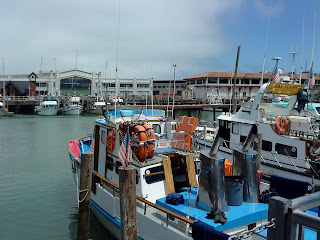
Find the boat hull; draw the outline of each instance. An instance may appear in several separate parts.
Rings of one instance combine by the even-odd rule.
[[[83,107],[81,106],[72,106],[65,108],[61,108],[60,110],[61,114],[72,115],[80,115],[82,113]]]
[[[59,108],[55,107],[49,106],[51,107],[41,108],[37,109],[36,113],[39,115],[46,116],[50,116],[57,115],[58,109]]]

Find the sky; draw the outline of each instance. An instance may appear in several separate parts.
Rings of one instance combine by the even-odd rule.
[[[292,72],[293,61],[291,52],[299,52],[295,56],[294,71],[309,70],[313,59],[313,72],[320,72],[320,0],[314,0],[160,0],[57,0],[53,1],[33,0],[24,1],[12,0],[0,0],[0,51],[1,63],[0,74],[8,74],[27,74],[41,71],[67,71],[75,68],[90,72],[101,72],[102,77],[137,78],[152,78],[156,80],[168,80],[174,78],[174,63],[176,79],[181,79],[205,72],[234,72],[238,45],[241,44],[238,72],[259,72],[263,70],[273,70],[275,62],[270,59],[274,57],[282,57],[278,67],[287,72]]]

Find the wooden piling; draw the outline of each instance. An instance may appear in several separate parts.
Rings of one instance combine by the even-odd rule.
[[[80,185],[79,200],[78,219],[78,225],[77,240],[87,240],[89,236],[90,211],[90,204],[91,188],[92,174],[92,170],[93,152],[86,152],[81,154],[81,162]]]
[[[121,224],[121,240],[137,240],[137,233],[136,210],[136,170],[133,166],[129,166],[125,169],[121,166],[119,169],[119,178],[120,198],[120,202]]]

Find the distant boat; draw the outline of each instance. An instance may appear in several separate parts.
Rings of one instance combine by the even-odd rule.
[[[107,104],[103,101],[96,101],[93,106],[90,106],[89,112],[93,114],[102,114],[103,112],[103,110],[106,105]]]
[[[45,101],[41,102],[40,106],[37,106],[35,110],[35,112],[39,115],[43,115],[48,116],[57,115],[58,110],[58,106],[57,101],[49,100],[51,101]]]
[[[62,114],[73,115],[80,115],[82,113],[83,109],[83,107],[80,102],[80,97],[71,97],[68,101],[63,108],[60,109],[60,110]]]
[[[0,116],[5,116],[7,111],[6,110],[3,103],[1,101],[0,104]]]

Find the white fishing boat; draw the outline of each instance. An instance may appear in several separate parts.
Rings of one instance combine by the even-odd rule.
[[[92,114],[98,114],[102,115],[103,112],[106,105],[107,104],[103,101],[95,101],[91,107],[90,105],[89,112]]]
[[[35,110],[36,114],[40,115],[49,116],[57,115],[58,110],[58,106],[57,101],[52,100],[48,100],[46,101],[42,101],[40,104],[40,106],[36,106]]]
[[[219,116],[218,119],[219,129],[223,129],[224,133],[224,141],[219,149],[220,153],[224,154],[228,159],[232,159],[232,150],[235,146],[242,145],[248,135],[249,129],[254,125],[258,127],[258,132],[262,133],[262,151],[261,170],[266,173],[271,174],[276,174],[287,177],[310,182],[320,183],[320,172],[311,165],[320,163],[310,161],[309,149],[313,143],[319,137],[319,128],[318,117],[307,109],[303,110],[299,113],[295,108],[298,93],[302,90],[302,85],[298,84],[278,83],[280,84],[267,83],[261,86],[255,97],[253,102],[248,102],[249,106],[242,106],[236,114],[227,113]],[[265,103],[263,99],[264,94],[285,94],[291,97],[285,105],[270,103]]]
[[[1,101],[0,104],[0,116],[5,116],[7,112],[7,111],[3,103]]]
[[[67,102],[60,110],[61,114],[72,115],[79,115],[81,114],[83,110],[83,106],[82,106],[80,101],[80,97],[71,97]]]
[[[176,131],[165,127],[165,122],[159,121],[149,121],[149,124],[134,118],[134,122],[123,121],[118,123],[113,121],[110,113],[111,118],[96,120],[95,125],[94,135],[70,141],[69,152],[78,193],[79,191],[79,173],[81,169],[81,152],[94,151],[92,187],[91,192],[91,207],[92,211],[103,225],[116,237],[120,240],[121,234],[120,201],[118,168],[121,164],[117,154],[126,132],[130,133],[133,161],[131,165],[136,169],[136,202],[138,239],[242,239],[237,237],[241,235],[251,239],[266,239],[266,229],[274,227],[275,219],[268,219],[268,204],[258,203],[258,193],[266,188],[266,184],[261,181],[259,186],[258,174],[256,170],[256,162],[252,160],[253,150],[246,151],[245,165],[234,162],[234,171],[241,171],[238,167],[245,166],[243,177],[245,177],[243,194],[234,192],[227,194],[225,182],[225,173],[224,158],[217,154],[215,150],[208,149],[201,152],[201,173],[197,177],[192,146],[193,134],[199,119],[183,117],[182,122],[178,123]],[[312,231],[304,231],[305,239],[313,239],[316,233]],[[252,145],[253,137],[247,137],[246,146]],[[161,134],[166,129],[174,134]],[[174,203],[168,198],[173,194],[175,198]],[[230,200],[225,200],[234,194],[238,195]],[[158,127],[162,130],[156,134],[154,130]],[[309,183],[303,183],[305,192]],[[240,153],[245,151],[243,149],[237,149]],[[219,142],[217,136],[215,142]],[[118,116],[120,118],[129,116]],[[186,151],[188,147],[191,152]]]

